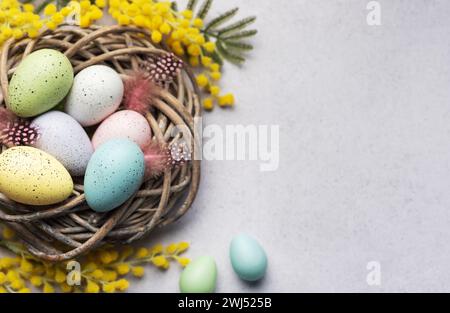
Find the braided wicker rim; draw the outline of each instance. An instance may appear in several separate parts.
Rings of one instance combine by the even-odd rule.
[[[15,203],[0,193],[0,219],[15,230],[29,251],[37,257],[51,261],[69,260],[105,243],[130,243],[143,237],[157,227],[169,225],[185,214],[193,202],[198,189],[200,177],[200,160],[193,160],[180,167],[165,172],[161,177],[144,183],[140,190],[122,206],[108,213],[96,213],[86,205],[82,184],[76,181],[72,196],[65,202],[56,206],[36,207]],[[64,25],[53,31],[47,31],[35,39],[26,38],[18,41],[10,40],[3,45],[0,58],[0,80],[3,96],[0,93],[0,105],[4,106],[7,99],[8,82],[21,60],[33,51],[44,48],[50,48],[60,50],[70,59],[75,73],[93,64],[105,64],[113,68],[125,79],[128,71],[138,69],[141,63],[150,56],[155,56],[167,53],[162,47],[156,47],[148,40],[149,34],[144,30],[134,27],[112,26],[104,27],[94,26],[88,29],[82,29],[76,26]],[[167,87],[159,91],[151,111],[146,116],[152,129],[155,140],[168,143],[182,139],[189,142],[192,152],[196,154],[194,119],[201,116],[198,87],[189,68],[186,65],[176,80]],[[173,136],[174,128],[182,126],[186,131]],[[2,146],[0,152],[7,148]]]

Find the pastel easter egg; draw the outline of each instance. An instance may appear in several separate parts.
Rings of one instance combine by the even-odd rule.
[[[197,258],[189,264],[187,266],[183,271],[181,275],[179,283],[180,291],[183,293],[211,293],[215,291],[217,276],[217,269],[216,264],[213,258],[208,256],[203,256]]]
[[[50,49],[42,49],[34,52],[27,56],[19,65],[13,75],[9,85],[8,94],[8,108],[20,117],[30,117],[38,115],[49,110],[60,103],[68,93],[73,83],[73,68],[68,58],[59,51]]]
[[[124,86],[120,76],[116,71],[109,67],[102,65],[93,65],[82,70],[75,76],[72,88],[66,100],[65,107],[65,111],[79,122],[83,126],[91,126],[99,123],[118,109],[123,97],[124,90]]]
[[[137,112],[130,110],[122,110],[124,111],[119,111],[113,114],[103,121],[97,129],[92,139],[92,143],[95,149],[96,148],[110,139],[123,138],[127,138],[139,145],[142,149],[149,145],[151,141],[151,128],[146,118]]]
[[[18,146],[5,150],[0,156],[0,192],[10,199],[20,203],[31,205],[48,205],[58,203],[68,198],[71,194],[73,190],[73,182],[71,176],[61,163],[52,156],[34,147]]]
[[[57,111],[50,111],[38,117],[32,121],[32,126],[38,127],[39,137],[33,146],[50,154],[60,161],[73,176],[80,176],[84,175],[88,163],[94,151],[89,137],[79,123],[69,115],[65,113]]]
[[[248,281],[255,281],[261,279],[265,274],[267,267],[267,257],[265,252],[261,245],[253,238],[247,235],[243,234],[235,237],[232,241],[230,247],[230,257],[232,266],[237,275],[242,279]]]
[[[137,192],[142,183],[144,175],[144,156],[142,151],[138,145],[128,139],[113,139],[103,144],[97,148],[89,161],[85,175],[84,184],[84,189],[87,202],[92,209],[98,212],[106,212],[118,207],[127,201],[133,194]]]

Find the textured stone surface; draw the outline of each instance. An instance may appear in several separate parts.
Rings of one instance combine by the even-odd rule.
[[[234,112],[217,110],[205,115],[204,124],[280,124],[280,169],[275,172],[261,173],[257,162],[204,162],[200,192],[193,208],[185,218],[149,242],[187,240],[192,242],[191,256],[210,254],[218,260],[218,292],[321,291],[353,291],[368,292],[405,291],[449,291],[450,224],[450,38],[448,34],[450,3],[446,1],[404,0],[382,1],[382,27],[369,27],[366,23],[366,1],[288,1],[249,0],[245,1],[216,1],[216,10],[239,4],[243,13],[256,13],[259,18],[257,26],[260,31],[253,56],[241,71],[227,65],[225,89],[235,91],[239,101]],[[233,236],[242,231],[253,234],[266,249],[270,265],[265,279],[255,285],[245,284],[234,275],[228,259],[228,245]],[[150,272],[148,280],[134,286],[135,291],[177,291],[178,270],[173,269],[167,273]],[[380,288],[366,284],[367,263],[374,260],[381,263],[382,280]]]
[[[382,0],[382,27],[369,27],[366,23],[366,0],[245,0],[215,1],[213,13],[239,4],[243,15],[256,13],[259,18],[257,25],[260,33],[255,41],[256,49],[242,71],[227,65],[224,88],[235,92],[239,102],[233,112],[218,110],[205,115],[204,124],[280,124],[280,167],[278,171],[261,173],[257,162],[203,161],[203,174],[199,195],[191,211],[177,224],[155,234],[146,244],[187,240],[193,244],[187,255],[193,257],[207,254],[215,257],[218,268],[217,292],[281,292],[340,291],[378,292],[397,291],[450,291],[450,248],[448,244],[450,235],[450,35],[450,2],[443,0]],[[243,231],[252,235],[265,247],[270,263],[265,279],[255,285],[242,282],[233,272],[227,255],[231,237]],[[131,292],[177,292],[180,270],[175,266],[168,271],[149,270],[144,279],[133,284]],[[366,283],[367,263],[375,260],[381,263],[382,283],[380,287],[371,287]]]

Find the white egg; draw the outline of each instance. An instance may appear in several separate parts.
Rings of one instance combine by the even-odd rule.
[[[32,125],[38,128],[39,134],[39,138],[33,146],[50,154],[63,164],[72,176],[80,176],[84,175],[88,163],[92,155],[94,150],[90,140],[85,131],[77,121],[67,114],[59,111],[51,111],[40,116],[32,121]]]
[[[72,88],[66,100],[65,111],[74,118],[83,126],[91,126],[99,123],[118,109],[122,100],[124,91],[124,85],[118,73],[111,68],[103,65],[95,65],[86,68],[78,73],[75,77]]]

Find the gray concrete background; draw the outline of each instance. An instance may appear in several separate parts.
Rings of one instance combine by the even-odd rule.
[[[219,267],[218,292],[325,292],[450,291],[450,249],[448,245],[450,234],[450,148],[450,2],[425,0],[380,0],[382,11],[382,27],[369,27],[366,22],[368,1],[362,0],[246,0],[216,1],[214,10],[218,12],[235,5],[241,6],[242,15],[257,14],[259,34],[255,41],[256,49],[242,70],[227,65],[225,89],[234,91],[239,101],[234,111],[215,110],[212,114],[205,114],[204,124],[280,124],[280,168],[277,172],[261,173],[257,162],[204,161],[200,192],[193,208],[182,221],[159,234],[149,242],[188,240],[193,244],[188,256],[207,254],[215,257]],[[243,283],[232,272],[227,253],[231,237],[244,230],[259,239],[269,254],[269,271],[265,280],[255,286]],[[178,269],[173,269],[166,273],[150,273],[145,281],[135,285],[134,291],[177,291]],[[374,260],[380,262],[382,275],[381,287],[368,286],[366,264]]]
[[[216,110],[204,118],[204,125],[253,124],[276,124],[280,126],[280,166],[278,171],[261,173],[257,161],[204,161],[200,191],[192,209],[180,222],[157,233],[143,244],[189,241],[193,246],[186,255],[192,257],[207,254],[216,258],[219,271],[217,292],[349,292],[450,291],[450,249],[448,245],[450,234],[450,148],[450,2],[445,0],[380,0],[383,26],[369,27],[366,22],[366,0],[217,0],[212,11],[220,12],[235,5],[241,7],[242,15],[257,14],[260,33],[254,41],[256,49],[243,69],[226,66],[224,89],[235,92],[238,102],[234,111]],[[266,278],[258,284],[248,284],[239,280],[232,271],[228,257],[228,245],[233,236],[243,230],[259,239],[269,255],[269,270]],[[134,282],[130,292],[177,292],[180,269],[174,266],[165,273],[150,268],[143,280]],[[368,261],[380,261],[382,277],[381,286],[369,286],[366,282]]]

